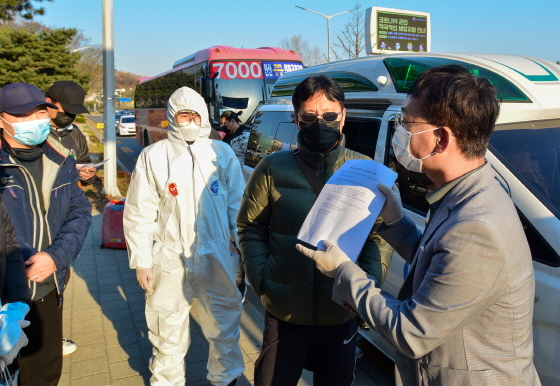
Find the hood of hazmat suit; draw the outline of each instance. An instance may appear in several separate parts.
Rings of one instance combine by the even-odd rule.
[[[152,384],[184,384],[184,368],[182,364],[188,347],[188,315],[193,296],[197,298],[205,310],[202,323],[204,333],[210,341],[217,342],[210,347],[209,380],[214,384],[227,384],[240,375],[243,370],[243,359],[238,346],[241,297],[235,284],[238,258],[231,255],[230,238],[232,234],[237,238],[236,218],[245,185],[238,160],[229,145],[208,138],[211,128],[205,102],[198,93],[186,86],[174,91],[168,102],[167,119],[169,124],[168,138],[145,148],[139,156],[129,185],[124,212],[124,227],[131,268],[153,268],[152,294],[146,298],[146,314],[150,340],[156,349],[151,361]],[[201,117],[201,126],[191,124],[186,127],[179,126],[176,119],[178,113],[185,110],[197,112]]]
[[[168,107],[166,113],[168,124],[168,138],[172,141],[209,141],[209,137],[211,130],[207,108],[203,98],[194,90],[187,87],[182,87],[173,93],[168,102]],[[177,114],[186,111],[196,111],[201,117],[201,126],[194,124],[189,127],[181,127],[177,122]]]

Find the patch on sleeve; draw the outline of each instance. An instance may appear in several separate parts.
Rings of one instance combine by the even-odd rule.
[[[218,180],[215,180],[211,182],[210,186],[211,192],[215,195],[219,194],[218,193],[218,189],[219,185],[218,184]]]
[[[169,191],[172,196],[176,196],[178,195],[178,191],[176,183],[170,183],[168,187]]]

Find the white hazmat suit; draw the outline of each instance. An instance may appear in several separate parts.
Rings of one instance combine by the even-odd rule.
[[[239,346],[239,325],[242,307],[240,291],[236,288],[236,275],[238,260],[230,253],[230,231],[237,237],[236,218],[245,185],[238,160],[232,150],[227,144],[209,139],[210,127],[207,108],[201,96],[190,88],[181,87],[169,98],[167,112],[168,138],[145,148],[139,156],[128,191],[124,213],[124,227],[129,253],[129,262],[132,269],[153,268],[152,295],[147,295],[145,311],[153,353],[150,363],[151,385],[185,385],[184,359],[190,343],[189,324],[189,313],[194,297],[198,298],[202,330],[209,344],[208,379],[213,385],[226,385],[240,376],[244,369],[243,359]],[[198,135],[190,128],[181,127],[176,120],[177,114],[185,110],[195,111],[202,117]],[[195,137],[195,141],[189,145],[185,139]]]

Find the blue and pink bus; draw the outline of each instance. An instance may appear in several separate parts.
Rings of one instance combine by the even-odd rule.
[[[167,123],[165,115],[167,100],[175,90],[183,86],[191,87],[203,96],[208,106],[211,124],[217,128],[221,113],[227,109],[242,113],[241,118],[247,119],[256,108],[267,99],[277,79],[285,73],[292,72],[303,68],[300,56],[293,51],[280,48],[264,47],[253,49],[234,48],[227,46],[214,46],[197,52],[175,62],[172,69],[159,75],[144,80],[136,87],[135,96],[136,138],[141,145],[146,146],[167,137]]]

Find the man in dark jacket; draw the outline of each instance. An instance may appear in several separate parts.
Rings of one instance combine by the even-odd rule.
[[[0,193],[14,227],[26,266],[26,275],[32,291],[32,305],[28,315],[31,325],[27,330],[30,344],[21,351],[18,360],[20,371],[20,385],[57,385],[62,369],[62,295],[69,265],[77,256],[82,246],[91,222],[91,205],[78,185],[79,179],[75,161],[68,150],[58,142],[48,138],[50,129],[50,119],[47,107],[56,107],[46,101],[44,95],[37,87],[23,83],[12,83],[0,89]]]
[[[81,185],[84,186],[91,184],[96,172],[96,168],[89,166],[78,166],[78,164],[91,164],[91,160],[87,140],[81,131],[73,122],[78,114],[90,114],[84,104],[86,94],[84,89],[78,83],[71,81],[57,81],[45,93],[47,101],[55,105],[58,109],[48,108],[51,119],[50,137],[59,141],[66,148],[70,150],[70,154],[76,161]],[[69,339],[63,337],[63,356],[69,355],[76,351],[77,347],[76,343]]]
[[[6,316],[0,318],[0,325],[2,333],[0,337],[0,359],[9,365],[16,356],[20,348],[27,343],[27,338],[21,328],[29,323],[23,319],[28,312],[31,299],[21,252],[16,240],[14,227],[8,216],[6,209],[0,198],[0,291],[1,309]],[[19,335],[13,332],[19,330]]]
[[[90,114],[84,104],[86,94],[84,90],[78,83],[71,81],[60,81],[54,83],[45,94],[46,100],[56,106],[56,108],[48,108],[51,119],[51,136],[59,141],[65,147],[70,150],[70,155],[73,156],[77,164],[90,164],[91,162],[87,140],[81,131],[73,122],[78,114]],[[77,166],[81,184],[85,186],[91,183],[96,171],[94,167],[85,167]]]
[[[314,183],[322,187],[332,174],[348,159],[370,159],[364,155],[346,149],[342,131],[345,119],[344,94],[336,82],[325,76],[308,77],[296,87],[292,100],[299,132],[297,152],[281,151],[267,156],[256,167],[247,185],[238,216],[238,226],[241,250],[247,276],[253,289],[261,298],[266,310],[262,352],[255,365],[255,385],[296,385],[304,368],[314,371],[314,385],[351,385],[354,373],[357,321],[352,313],[331,300],[333,280],[322,275],[310,260],[296,250],[298,232],[317,197],[312,187]],[[358,258],[358,264],[371,275],[383,281],[392,256],[392,249],[372,231]],[[315,176],[312,182],[308,180],[299,162]]]

